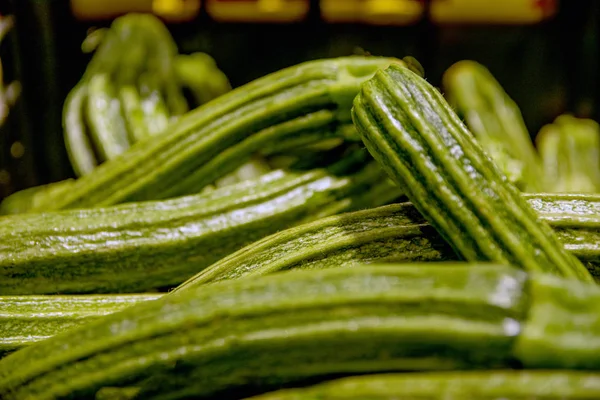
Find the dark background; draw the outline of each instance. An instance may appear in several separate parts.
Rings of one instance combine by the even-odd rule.
[[[328,24],[320,19],[318,1],[314,1],[307,20],[293,24],[238,24],[213,22],[203,10],[195,21],[169,26],[183,53],[202,51],[211,54],[230,79],[233,86],[238,86],[272,71],[310,59],[346,55],[362,51],[374,54],[400,57],[411,55],[423,63],[428,81],[438,85],[445,69],[458,60],[473,59],[487,66],[521,108],[532,137],[541,126],[565,111],[600,120],[599,37],[600,2],[589,0],[561,1],[558,16],[541,24],[526,26],[435,26],[426,16],[415,26],[377,26],[358,24]],[[23,85],[22,96],[10,115],[9,122],[0,130],[0,169],[9,172],[10,181],[0,182],[0,198],[18,189],[72,177],[72,172],[65,153],[61,125],[62,104],[68,92],[80,78],[90,57],[81,52],[81,44],[91,26],[108,26],[109,22],[78,22],[72,17],[67,0],[4,0],[0,5],[0,14],[14,14],[18,23],[0,48],[6,80],[18,79]],[[26,150],[20,158],[10,156],[10,147],[16,141],[21,142]]]

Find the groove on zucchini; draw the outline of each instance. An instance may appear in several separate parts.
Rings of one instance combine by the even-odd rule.
[[[333,216],[291,228],[275,233],[249,245],[216,262],[176,288],[173,292],[199,285],[244,277],[255,277],[291,269],[325,269],[360,263],[379,262],[439,261],[458,260],[458,256],[426,221],[411,203],[402,203]],[[554,228],[565,248],[584,262],[594,264],[589,266],[593,275],[598,276],[599,272],[596,266],[600,261],[600,196],[583,194],[556,195],[538,194],[526,194],[525,198],[541,219]]]
[[[0,294],[89,293],[124,292],[137,292],[177,285],[212,263],[238,249],[273,232],[297,224],[353,209],[355,203],[364,204],[362,195],[384,178],[385,174],[376,163],[372,162],[350,175],[337,175],[324,169],[300,173],[275,171],[259,178],[220,188],[204,194],[157,202],[136,203],[107,208],[74,210],[4,217],[0,229]],[[340,160],[339,165],[353,163],[352,159]]]
[[[462,372],[434,372],[372,375],[343,378],[305,388],[282,390],[253,397],[247,400],[355,400],[361,399],[378,400],[396,400],[400,399],[437,400],[497,399],[518,400],[592,400],[600,397],[600,373],[567,370],[551,371],[530,371],[498,370],[500,371]]]
[[[255,386],[248,394],[272,390],[280,385],[328,375],[384,371],[469,369],[477,366],[502,367],[510,361],[512,348],[525,315],[528,301],[524,288],[527,273],[508,266],[453,264],[410,264],[310,271],[292,271],[259,278],[225,282],[182,292],[130,307],[16,352],[0,361],[0,396],[7,400],[30,397],[39,400],[92,396],[100,387],[129,385],[141,387],[139,398],[176,398],[205,397],[222,398],[223,391],[235,390],[238,399],[249,385]]]
[[[4,354],[11,352],[48,338],[66,330],[86,323],[105,315],[120,311],[131,305],[158,299],[162,295],[149,293],[147,294],[106,295],[83,295],[63,296],[57,295],[35,296],[0,296],[0,349],[0,357]]]
[[[363,85],[360,94],[356,97],[352,113],[354,121],[368,150],[392,178],[404,188],[407,196],[435,228],[442,234],[461,256],[470,261],[483,260],[515,265],[528,271],[546,271],[591,282],[592,277],[581,263],[563,249],[557,237],[546,223],[538,221],[535,213],[526,203],[516,188],[507,182],[439,92],[423,79],[403,66],[392,64]]]
[[[192,186],[196,192],[219,176],[214,176],[206,183],[201,168],[210,161],[223,156],[224,152],[237,144],[243,147],[242,143],[258,132],[264,132],[272,127],[327,110],[333,111],[335,115],[334,123],[346,123],[350,121],[351,102],[358,91],[360,84],[377,70],[399,60],[389,58],[353,56],[307,62],[273,73],[234,90],[186,114],[164,132],[149,140],[138,143],[122,155],[101,165],[91,173],[78,180],[72,191],[43,206],[57,209],[105,206],[127,201],[156,199],[183,194]],[[251,154],[238,152],[227,166],[232,169],[245,161]],[[289,137],[295,136],[296,131],[292,125],[285,128]]]

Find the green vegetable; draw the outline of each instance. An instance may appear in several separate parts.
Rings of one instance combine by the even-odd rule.
[[[254,397],[250,400],[424,400],[504,399],[509,400],[590,400],[597,399],[600,392],[600,375],[596,373],[565,370],[555,371],[523,371],[502,370],[498,371],[460,372],[409,373],[359,376],[340,379],[306,388],[282,390]]]
[[[447,97],[456,110],[465,120],[470,130],[511,182],[521,189],[531,191],[541,191],[543,187],[543,176],[539,158],[534,148],[530,137],[518,107],[514,102],[505,92],[502,87],[485,67],[473,61],[464,60],[454,64],[445,73],[443,79]]]
[[[110,81],[110,76],[103,74],[98,74],[90,78],[87,88],[86,117],[90,131],[91,137],[98,152],[100,161],[105,161],[116,157],[129,148],[130,144],[128,137],[127,128],[121,112],[121,104],[117,96],[116,90]]]
[[[179,79],[183,86],[189,89],[195,101],[195,105],[199,106],[231,90],[231,85],[226,75],[218,68],[214,59],[209,54],[197,52],[189,55],[179,54],[174,61],[175,70]]]
[[[68,190],[75,180],[72,179],[66,179],[66,180],[55,182],[48,184],[31,187],[14,193],[4,199],[0,204],[0,215],[16,214],[25,213],[31,209],[45,203],[47,198],[57,196],[58,194]]]
[[[358,91],[358,86],[378,69],[399,60],[375,57],[348,57],[307,62],[266,76],[232,91],[188,113],[155,139],[141,142],[117,160],[111,160],[77,181],[70,192],[45,204],[42,209],[60,209],[110,205],[123,202],[170,197],[197,191],[242,164],[265,144],[284,137],[292,137],[304,131],[313,131],[341,123],[349,123],[351,102]]]
[[[546,190],[552,192],[585,192],[594,193],[600,191],[600,128],[595,121],[587,119],[579,119],[565,114],[557,118],[553,124],[548,124],[541,129],[536,139],[539,151],[542,158],[548,183]]]
[[[355,199],[360,204],[364,204],[362,196],[386,176],[374,162],[353,174],[336,173],[335,169],[355,161],[346,159],[326,170],[314,170],[302,173],[273,171],[255,180],[250,180],[227,186],[202,194],[164,201],[127,204],[109,208],[100,208],[8,216],[3,218],[0,228],[0,295],[19,294],[135,292],[177,285],[212,263],[251,242],[289,226],[353,209]]]
[[[69,159],[76,176],[82,176],[90,173],[98,164],[98,162],[88,135],[89,132],[83,116],[87,93],[87,84],[79,84],[68,95],[63,108],[63,126],[65,143]]]
[[[51,399],[91,397],[103,387],[138,387],[136,398],[221,398],[234,392],[237,398],[263,393],[285,386],[292,387],[327,377],[382,372],[460,370],[485,368],[500,369],[519,364],[526,369],[599,369],[598,332],[600,288],[595,284],[538,273],[528,273],[513,267],[492,264],[431,263],[376,265],[315,271],[291,271],[253,279],[244,279],[195,288],[133,306],[22,349],[0,360],[0,396],[7,400],[28,398]]]
[[[233,281],[185,291],[131,307],[13,353],[0,361],[0,396],[7,400],[31,397],[41,400],[92,396],[100,387],[130,385],[142,388],[136,398],[168,398],[219,397],[224,391],[237,389],[236,396],[263,391],[325,375],[383,371],[461,369],[479,366],[504,366],[510,361],[512,348],[526,314],[528,300],[524,291],[527,280],[525,273],[511,267],[452,265],[394,266],[383,267],[343,268],[319,271],[294,271],[248,280]],[[500,301],[492,293],[502,296]]]
[[[547,271],[558,275],[591,281],[592,277],[580,261],[564,249],[556,235],[546,223],[538,221],[536,213],[527,204],[517,189],[507,181],[438,91],[422,78],[401,65],[393,64],[384,71],[377,72],[374,78],[365,83],[355,100],[352,116],[367,148],[394,181],[400,184],[416,207],[453,247],[460,256],[469,261],[490,261],[514,265],[529,271]]]
[[[0,296],[0,346],[0,355],[11,352],[53,336],[59,333],[106,315],[122,310],[131,305],[160,298],[159,294],[129,294],[127,295],[86,295],[64,296],[55,295],[47,296]]]

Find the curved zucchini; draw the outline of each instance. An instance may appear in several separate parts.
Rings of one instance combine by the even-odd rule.
[[[454,64],[444,74],[443,81],[447,97],[456,110],[465,120],[470,130],[511,182],[521,189],[533,192],[543,190],[543,176],[539,158],[535,150],[519,109],[515,102],[510,98],[487,68],[475,61],[465,60]]]
[[[192,187],[195,193],[222,175],[204,178],[204,167],[217,159],[226,157],[227,150],[232,153],[231,147],[238,144],[243,148],[229,158],[229,172],[246,161],[251,155],[243,151],[244,143],[259,132],[269,137],[269,128],[286,123],[285,132],[291,137],[306,128],[306,124],[299,123],[300,128],[294,126],[293,121],[302,121],[303,117],[316,113],[331,112],[330,123],[349,122],[351,103],[362,82],[373,75],[376,70],[399,60],[387,58],[357,56],[308,62],[273,73],[229,92],[184,115],[166,131],[151,140],[141,142],[121,157],[102,164],[90,174],[79,179],[70,192],[49,202],[44,208],[59,209],[110,205],[127,201],[155,199],[184,194]],[[207,176],[215,173],[210,167]]]
[[[38,296],[0,296],[0,346],[0,356],[54,336],[59,333],[109,314],[122,310],[131,305],[158,299],[161,294],[146,294],[106,295],[84,295],[62,296],[58,295]]]
[[[314,271],[294,271],[253,279],[226,282],[186,291],[134,306],[23,349],[0,360],[0,396],[7,400],[30,398],[37,400],[92,397],[101,387],[129,385],[141,387],[137,398],[221,398],[224,391],[236,390],[237,398],[305,380],[329,375],[384,371],[462,369],[480,366],[505,366],[511,359],[511,350],[526,314],[528,301],[524,290],[527,280],[525,272],[510,267],[426,264],[416,267],[412,265],[371,266]],[[489,294],[501,296],[502,302]]]
[[[483,260],[515,265],[528,271],[547,271],[558,275],[591,281],[592,277],[579,260],[564,250],[557,236],[545,222],[539,222],[536,214],[521,196],[518,190],[507,181],[438,91],[422,78],[403,66],[393,64],[385,70],[377,72],[374,78],[365,83],[355,100],[352,115],[356,126],[368,150],[393,179],[405,189],[407,196],[427,219],[448,241],[460,256],[469,261]]]
[[[94,293],[143,291],[177,285],[212,263],[249,243],[276,231],[290,226],[352,209],[354,199],[360,202],[364,193],[386,176],[374,162],[349,175],[336,175],[324,169],[301,173],[274,171],[259,178],[228,186],[203,194],[165,201],[128,204],[114,207],[19,215],[3,217],[0,227],[0,294]],[[349,164],[349,159],[340,162]]]
[[[449,400],[486,399],[525,400],[591,400],[600,397],[600,374],[592,372],[584,372],[567,370],[551,371],[526,371],[501,370],[497,371],[466,372],[436,372],[371,375],[344,378],[316,385],[306,388],[282,390],[253,397],[247,400],[356,400],[360,399],[379,400]]]

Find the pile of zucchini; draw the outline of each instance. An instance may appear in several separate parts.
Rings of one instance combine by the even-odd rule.
[[[428,83],[415,59],[355,56],[307,62],[278,71],[221,95],[185,113],[158,133],[135,143],[78,178],[53,188],[36,188],[4,200],[12,214],[0,217],[0,354],[0,399],[134,399],[391,400],[542,399],[585,400],[600,399],[600,289],[594,280],[600,260],[600,195],[570,185],[547,191],[550,157],[555,156],[554,170],[570,182],[582,169],[563,170],[563,146],[538,152],[529,140],[518,110],[487,70],[471,61],[453,67],[445,78],[447,97]],[[259,158],[268,168],[233,180],[227,176]],[[562,121],[557,121],[559,140],[571,140]],[[578,131],[595,128],[586,121],[571,121]]]

